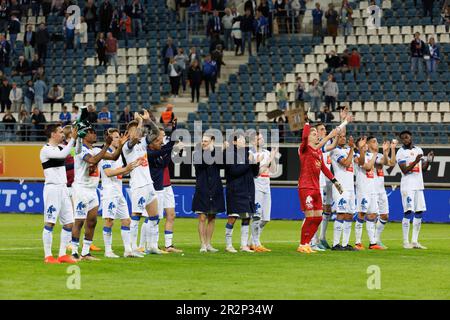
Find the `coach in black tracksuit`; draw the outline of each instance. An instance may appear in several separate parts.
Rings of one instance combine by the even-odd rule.
[[[250,159],[249,150],[245,145],[245,137],[241,135],[235,138],[232,146],[226,150],[225,154],[226,200],[228,220],[226,227],[226,240],[227,246],[226,250],[229,252],[236,252],[232,245],[232,232],[235,221],[239,216],[242,220],[241,235],[241,251],[250,251],[247,244],[250,219],[256,211],[255,202],[255,189],[254,178],[258,175],[259,169],[259,159]]]
[[[217,250],[212,247],[211,240],[214,229],[216,213],[225,212],[225,204],[223,188],[219,171],[225,167],[223,165],[212,161],[204,161],[208,159],[215,159],[216,153],[214,146],[214,138],[205,134],[202,138],[202,143],[196,147],[193,155],[196,179],[196,185],[192,205],[192,211],[198,214],[199,218],[199,224],[198,228],[201,244],[200,252],[216,252]]]

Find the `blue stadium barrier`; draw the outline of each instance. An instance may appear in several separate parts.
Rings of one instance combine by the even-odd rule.
[[[2,182],[0,185],[0,213],[34,213],[41,214],[43,211],[43,183],[28,183]],[[297,189],[296,187],[272,187],[272,219],[300,220],[304,217],[300,210]],[[440,190],[428,189],[424,191],[428,209],[424,216],[424,222],[443,223],[450,223],[450,190]],[[178,217],[195,217],[196,215],[191,210],[192,198],[195,188],[192,186],[173,186],[174,190],[176,202],[176,213]],[[401,221],[402,217],[402,210],[401,199],[399,189],[395,190],[387,189],[390,207],[390,221]],[[128,185],[124,185],[124,191],[130,209],[129,189]],[[220,214],[219,217],[225,217],[225,214]]]

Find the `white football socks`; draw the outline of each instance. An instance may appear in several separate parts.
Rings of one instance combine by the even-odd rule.
[[[43,234],[43,241],[44,251],[45,257],[50,256],[52,256],[52,249],[53,231],[53,227],[45,226],[44,225]]]
[[[173,244],[173,231],[165,230],[164,234],[165,242],[165,247],[168,248],[172,246]]]
[[[334,223],[333,231],[333,246],[339,245],[341,237],[343,229],[343,220],[338,220],[336,219]]]
[[[103,230],[103,236],[105,247],[105,253],[109,253],[112,252],[112,229],[108,227],[104,227]]]
[[[331,214],[329,213],[323,213],[322,217],[322,221],[320,227],[320,240],[326,240],[326,233],[328,225],[329,219],[330,221]]]
[[[229,224],[227,222],[226,227],[226,231],[225,235],[226,241],[226,245],[227,247],[231,247],[232,246],[232,242],[233,226],[235,225]]]
[[[403,242],[405,243],[409,243],[409,239],[410,223],[410,218],[406,217],[405,216],[402,220],[402,224],[403,238]]]
[[[88,255],[90,252],[90,247],[93,241],[92,240],[88,240],[84,239],[83,242],[82,252],[81,255],[84,256]]]
[[[122,226],[121,229],[121,236],[123,241],[124,249],[125,252],[130,252],[132,251],[131,240],[131,234],[130,227]]]
[[[251,224],[251,230],[252,228],[251,235],[252,241],[251,241],[253,245],[257,247],[261,245],[260,240],[260,220],[253,220]]]
[[[137,249],[137,243],[139,224],[140,216],[132,216],[131,218],[130,231],[132,247],[133,251],[135,249]]]
[[[350,237],[351,233],[352,223],[351,219],[350,221],[345,220],[343,223],[343,233],[342,246],[345,247],[349,244]]]
[[[376,226],[376,242],[379,243],[381,242],[381,235],[384,229],[387,222],[387,221],[384,220],[380,218],[379,217]]]
[[[363,220],[358,217],[355,223],[355,244],[361,244],[362,242],[362,232],[363,228],[364,220]]]
[[[417,218],[416,215],[413,219],[413,224],[412,237],[411,242],[414,243],[418,243],[418,237],[420,232],[422,219],[421,217],[419,218]]]
[[[141,226],[141,232],[139,244],[139,248],[145,248],[148,235],[148,231],[147,233],[148,227],[148,218],[145,218],[144,222]]]
[[[366,223],[366,228],[370,244],[376,244],[376,232],[375,227],[376,229],[375,221],[373,220],[367,220]]]
[[[60,240],[60,244],[59,255],[60,257],[66,255],[66,253],[67,247],[71,240],[72,232],[72,230],[70,229],[66,229],[63,227],[61,231]]]
[[[241,225],[241,247],[244,247],[248,246],[249,229],[249,225]]]

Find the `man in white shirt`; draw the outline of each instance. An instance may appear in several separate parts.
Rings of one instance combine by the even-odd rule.
[[[72,129],[71,138],[64,147],[61,145],[64,139],[64,135],[63,130],[60,125],[48,125],[46,132],[49,142],[40,150],[40,159],[44,171],[45,183],[43,192],[44,200],[44,220],[45,224],[43,232],[43,240],[45,256],[45,263],[53,264],[68,263],[76,263],[76,260],[66,254],[66,248],[70,241],[72,233],[72,229],[74,220],[72,204],[67,186],[67,182],[65,164],[65,158],[69,155],[72,148],[77,137],[77,129]],[[53,236],[53,229],[58,217],[63,227],[61,233],[61,237],[59,253],[59,257],[55,259],[51,252]]]
[[[270,151],[263,148],[264,144],[264,139],[261,133],[258,132],[252,140],[252,147],[248,152],[252,154],[254,159],[262,158],[260,164],[258,176],[254,178],[255,186],[255,203],[256,213],[254,214],[252,224],[251,222],[252,237],[250,249],[254,250],[256,252],[270,252],[271,250],[264,247],[260,241],[260,236],[266,224],[270,221],[271,215],[271,199],[270,176],[277,172],[277,162],[275,159],[278,153],[278,148],[274,148]]]
[[[9,99],[11,102],[11,111],[14,112],[20,112],[21,110],[22,103],[23,99],[23,93],[21,88],[17,87],[17,85],[14,81],[12,84],[12,87],[9,95]]]
[[[112,230],[114,219],[121,219],[121,232],[124,248],[124,257],[144,257],[141,253],[132,251],[131,245],[130,224],[131,220],[129,215],[127,203],[122,191],[122,176],[128,174],[140,165],[140,161],[136,160],[128,164],[124,168],[121,156],[116,161],[110,160],[102,160],[99,162],[100,174],[102,182],[102,190],[101,194],[102,202],[102,216],[104,220],[103,236],[105,245],[105,257],[110,258],[120,258],[112,251]],[[119,147],[120,139],[120,135],[118,129],[110,128],[107,132],[113,140],[107,152],[112,154]]]
[[[429,151],[427,158],[423,158],[423,150],[419,147],[412,145],[412,135],[410,131],[406,130],[400,133],[400,139],[404,145],[397,151],[396,158],[402,173],[401,183],[400,188],[404,213],[404,217],[402,221],[403,237],[403,247],[406,249],[416,248],[417,249],[427,249],[418,242],[419,234],[422,220],[423,212],[426,211],[426,205],[424,195],[423,171],[428,169],[429,165],[434,159],[434,151]],[[409,239],[410,220],[414,212],[412,237],[410,244]]]
[[[83,123],[78,124],[80,134],[83,131],[82,147],[79,146],[80,141],[77,142],[75,161],[75,177],[73,187],[73,199],[75,210],[75,224],[72,233],[72,255],[76,260],[80,259],[78,252],[80,234],[82,227],[86,220],[85,233],[81,255],[81,259],[86,260],[99,260],[90,254],[90,247],[92,242],[97,221],[97,216],[99,203],[97,195],[97,189],[99,178],[98,164],[102,159],[115,161],[119,158],[123,145],[129,136],[121,137],[119,146],[113,154],[107,152],[112,142],[112,137],[109,135],[105,136],[105,143],[102,149],[93,147],[97,140],[97,136],[95,130],[87,123]]]

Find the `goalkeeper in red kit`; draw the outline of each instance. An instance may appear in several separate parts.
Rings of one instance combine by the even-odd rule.
[[[312,250],[309,243],[316,232],[322,220],[322,212],[323,210],[319,179],[321,170],[326,177],[332,181],[339,193],[343,192],[341,185],[324,163],[321,148],[327,141],[337,135],[346,125],[351,119],[351,115],[345,119],[343,123],[329,134],[326,138],[319,141],[318,133],[316,129],[311,127],[308,122],[304,125],[302,136],[302,141],[298,151],[300,160],[300,172],[298,184],[298,188],[301,208],[305,215],[305,219],[302,226],[300,244],[297,251],[303,253],[313,253],[317,251]]]

